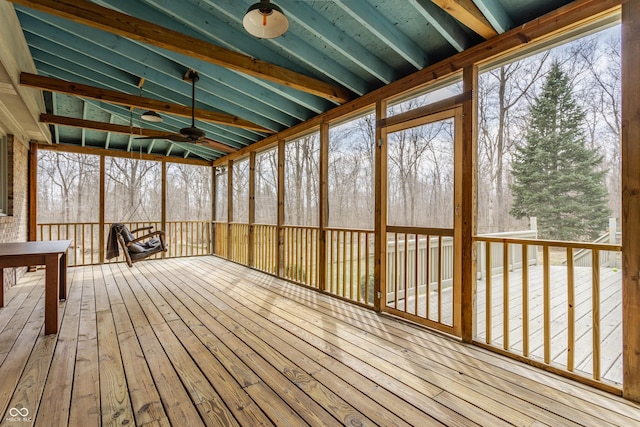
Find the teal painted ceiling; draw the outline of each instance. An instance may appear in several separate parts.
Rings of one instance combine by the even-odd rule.
[[[99,0],[94,3],[210,43],[299,73],[347,90],[356,98],[479,43],[484,39],[429,0],[275,0],[289,19],[289,30],[277,39],[256,39],[242,28],[242,17],[254,0]],[[232,115],[277,132],[300,123],[336,106],[337,102],[184,55],[120,36],[62,18],[16,5],[17,14],[39,75],[184,105],[191,106],[191,84],[182,78],[188,68],[198,70],[200,77],[196,89],[196,108]],[[138,139],[130,135],[55,125],[51,125],[56,143],[174,156],[211,161],[226,154],[210,146],[168,141],[164,139]],[[140,121],[141,110],[64,94],[45,92],[47,113],[73,118],[174,132],[190,125],[190,119],[166,114],[162,123],[155,124]],[[472,0],[498,35],[566,4],[569,0]],[[195,125],[206,132],[208,138],[237,150],[263,139],[268,133],[197,120]],[[141,78],[145,83],[139,88]]]

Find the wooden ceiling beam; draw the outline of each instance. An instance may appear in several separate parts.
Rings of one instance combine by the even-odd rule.
[[[433,2],[460,22],[481,36],[486,39],[490,39],[498,34],[486,17],[482,13],[478,7],[474,4],[472,0],[433,0]]]
[[[211,166],[213,161],[178,157],[166,155],[139,153],[133,153],[121,150],[116,150],[110,149],[89,147],[69,144],[50,144],[38,144],[38,149],[51,151],[77,153],[81,154],[102,155],[110,157],[129,158],[162,162],[164,161],[172,163],[187,164],[203,166]]]
[[[43,113],[38,120],[43,123],[71,127],[124,134],[134,135],[148,137],[152,137],[157,136],[159,140],[175,134],[168,132],[145,128],[108,123],[75,118]],[[227,153],[231,153],[237,151],[237,149],[216,141],[207,138],[206,142],[202,145]]]
[[[159,47],[259,78],[284,85],[340,103],[346,102],[354,96],[348,90],[275,65],[251,57],[175,31],[84,0],[9,0],[10,2],[96,28],[124,37]]]
[[[67,81],[23,72],[20,76],[20,85],[61,93],[112,103],[129,107],[152,110],[183,117],[191,118],[192,112],[190,107],[115,91]],[[273,131],[253,123],[228,114],[214,112],[195,108],[195,118],[204,121],[252,130],[272,134]]]

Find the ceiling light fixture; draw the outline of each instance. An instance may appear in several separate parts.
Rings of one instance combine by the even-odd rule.
[[[163,121],[162,117],[157,113],[154,111],[146,111],[141,114],[141,119],[145,121],[158,123]],[[140,98],[144,97],[143,96],[143,88],[142,88],[145,81],[145,78],[140,78],[138,85],[138,86],[140,90]]]
[[[252,4],[243,18],[243,25],[246,31],[255,37],[264,38],[274,38],[283,35],[287,30],[289,25],[288,21],[281,8],[267,0]]]
[[[163,121],[162,117],[156,112],[154,111],[147,111],[143,113],[142,112],[141,119],[150,122],[154,122],[158,123]]]

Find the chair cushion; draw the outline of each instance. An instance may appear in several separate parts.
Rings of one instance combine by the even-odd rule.
[[[160,239],[154,237],[147,241],[142,244],[142,245],[145,249],[149,249],[154,248],[160,245],[161,243]]]
[[[133,244],[128,245],[128,248],[130,252],[139,253],[145,252],[147,249],[140,245],[135,243]]]

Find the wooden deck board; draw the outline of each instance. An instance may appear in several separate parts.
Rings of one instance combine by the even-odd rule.
[[[478,406],[477,411],[486,410],[488,414],[496,410],[497,402],[507,402],[500,405],[513,405],[520,413],[514,412],[509,421],[518,425],[529,425],[534,419],[527,420],[526,412],[535,412],[535,408],[532,408],[519,400],[511,400],[509,395],[503,394],[508,392],[516,396],[526,395],[527,390],[499,381],[494,378],[481,378],[485,384],[479,384],[474,380],[479,373],[472,373],[468,377],[459,374],[466,374],[465,367],[461,364],[453,366],[443,355],[436,357],[430,354],[407,351],[407,346],[379,338],[369,333],[364,333],[356,327],[334,324],[332,316],[316,317],[307,310],[304,314],[305,319],[317,323],[321,321],[324,327],[315,332],[321,335],[325,330],[330,331],[339,331],[343,342],[338,344],[343,351],[350,351],[348,342],[357,345],[362,352],[362,360],[370,360],[376,357],[380,358],[379,363],[392,363],[399,369],[403,368],[402,361],[410,359],[416,362],[411,374],[443,389],[455,390],[458,395],[465,396],[467,402]],[[237,289],[246,283],[242,281],[234,285],[233,293],[238,293],[241,299],[251,299],[252,295],[248,290],[245,294]],[[554,424],[564,423],[570,426],[570,422],[565,419],[549,417],[548,421]],[[285,309],[289,305],[289,300],[276,302],[275,306]],[[297,309],[293,306],[288,312],[294,313]],[[482,393],[475,392],[482,386],[484,387]],[[266,309],[273,304],[267,303],[262,309]],[[286,314],[279,313],[279,317],[286,317]],[[553,402],[543,398],[547,404]],[[273,299],[265,296],[265,301]],[[540,414],[541,417],[547,417],[547,414]],[[583,414],[572,414],[579,417]],[[250,291],[255,294],[255,288]],[[274,312],[274,307],[269,310]]]
[[[265,354],[268,350],[263,347],[274,345],[269,340],[281,340],[276,345],[281,356],[289,360],[285,361],[280,357],[276,356],[282,364],[278,369],[294,383],[309,394],[315,394],[314,400],[327,401],[327,405],[336,408],[336,416],[346,424],[351,420],[355,421],[360,415],[354,414],[350,407],[354,408],[378,424],[385,425],[407,425],[404,421],[391,412],[380,407],[376,402],[366,398],[352,385],[364,380],[360,378],[351,383],[346,381],[341,377],[323,368],[324,364],[317,360],[316,355],[309,356],[309,351],[302,352],[298,349],[305,343],[299,340],[292,342],[285,340],[292,334],[282,333],[282,328],[274,328],[263,322],[253,311],[245,310],[234,301],[221,294],[217,296],[234,310],[228,313],[238,325],[242,324],[246,329],[255,335],[256,339],[251,340],[254,346],[258,346],[258,353]],[[325,387],[326,382],[336,385],[333,392]],[[338,405],[343,405],[342,414],[338,409]],[[351,400],[348,405],[344,406],[346,400]]]
[[[640,406],[622,399],[412,325],[214,257],[199,257],[142,262],[131,269],[122,264],[71,268],[68,300],[61,304],[61,326],[59,335],[43,336],[43,272],[30,273],[7,293],[8,306],[0,310],[0,356],[0,407],[0,425],[9,424],[9,408],[27,408],[34,424],[84,426],[128,423],[142,426],[253,425],[340,425],[357,422],[362,425],[535,426],[640,426]],[[615,334],[615,319],[603,321],[603,340]],[[603,319],[607,312],[603,301]]]
[[[100,421],[100,398],[98,353],[97,330],[95,304],[94,276],[99,270],[83,269],[84,277],[82,284],[82,295],[80,309],[80,319],[74,375],[74,385],[71,397],[71,407],[69,415],[69,425],[79,425],[83,423],[90,425],[98,425]],[[76,283],[73,288],[77,287]]]
[[[40,370],[44,371],[40,375],[47,379],[46,383],[42,382],[44,388],[38,410],[39,417],[37,419],[36,425],[44,426],[68,424],[76,354],[80,316],[81,300],[84,279],[82,270],[72,270],[69,274],[69,280],[80,284],[70,289],[68,295],[68,302],[63,304],[64,308],[59,317],[61,324],[56,342],[56,335],[47,335],[39,338],[55,340],[55,351],[50,353],[50,365],[44,363],[47,357],[28,359],[31,361],[42,360]],[[36,403],[27,405],[37,407]]]

